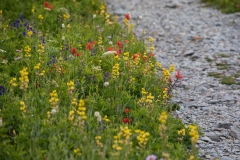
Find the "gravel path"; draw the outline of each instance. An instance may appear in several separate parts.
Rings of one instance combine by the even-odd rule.
[[[234,76],[235,81],[240,84],[240,13],[225,15],[214,9],[205,7],[199,0],[111,0],[107,0],[107,6],[110,13],[115,14],[123,18],[126,13],[130,12],[133,21],[136,25],[136,34],[141,37],[143,29],[146,31],[146,35],[154,37],[155,41],[155,54],[157,59],[166,67],[170,64],[175,64],[176,68],[181,70],[182,74],[185,76],[181,86],[174,91],[175,97],[171,100],[177,102],[181,105],[181,109],[175,113],[177,117],[181,118],[184,123],[196,123],[202,128],[203,136],[201,136],[197,144],[200,151],[199,156],[203,159],[238,160],[240,160],[240,85],[235,84],[231,85],[222,85],[220,79],[207,76],[209,72],[215,72],[227,76]]]

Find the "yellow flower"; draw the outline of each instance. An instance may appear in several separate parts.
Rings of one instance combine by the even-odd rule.
[[[110,122],[110,121],[107,117],[107,115],[105,115],[103,119],[105,122]]]
[[[63,16],[64,19],[69,19],[70,17],[69,13],[64,13]]]
[[[170,65],[169,69],[170,73],[174,72],[175,70],[175,69],[174,65]]]
[[[43,17],[40,13],[38,17],[40,20],[43,20]]]
[[[168,116],[166,112],[164,112],[166,111],[162,112],[159,118],[159,121],[164,124],[164,122],[165,124]]]

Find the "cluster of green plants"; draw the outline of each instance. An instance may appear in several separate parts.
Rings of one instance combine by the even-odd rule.
[[[225,13],[229,13],[240,12],[240,1],[238,0],[201,0],[204,2],[208,3],[209,5],[217,7],[218,9]]]
[[[196,145],[199,135],[199,128],[195,125],[186,126],[178,119],[174,118],[171,112],[177,105],[168,103],[173,89],[178,85],[183,77],[180,72],[175,70],[173,64],[166,69],[154,57],[153,37],[146,37],[149,43],[145,44],[143,39],[137,40],[134,33],[134,25],[129,14],[125,15],[124,21],[120,24],[117,17],[107,13],[104,3],[99,0],[57,0],[49,2],[30,0],[22,3],[10,0],[1,2],[0,11],[0,38],[1,42],[0,51],[0,151],[1,159],[99,159],[147,159],[151,160],[163,158],[167,160],[172,159],[198,159]]]

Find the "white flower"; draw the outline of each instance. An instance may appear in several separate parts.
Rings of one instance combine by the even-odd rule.
[[[109,44],[112,45],[114,43],[111,41],[109,41]]]
[[[65,40],[65,36],[62,36],[62,40],[64,41]]]
[[[96,18],[96,14],[95,15],[94,13],[93,18]]]
[[[65,28],[65,24],[63,22],[62,24],[62,28]]]
[[[98,122],[101,122],[102,121],[102,117],[100,116],[98,116],[97,119]]]
[[[104,86],[106,87],[109,86],[109,82],[104,82]]]
[[[102,55],[103,57],[109,55],[113,55],[117,53],[116,51],[106,51],[108,52],[104,52]]]
[[[137,17],[140,19],[142,19],[142,16]]]
[[[57,111],[54,107],[51,111],[51,114],[56,114],[57,112]]]
[[[101,114],[97,111],[95,111],[94,114],[95,117],[99,117],[100,115]]]
[[[2,127],[2,118],[0,118],[0,127]]]
[[[6,51],[2,49],[0,49],[0,53],[1,52],[5,53]]]

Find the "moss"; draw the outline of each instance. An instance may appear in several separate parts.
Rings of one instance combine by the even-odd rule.
[[[237,84],[234,78],[230,76],[225,76],[223,77],[222,78],[221,83],[224,84],[229,85],[233,84]]]
[[[213,72],[209,72],[208,75],[209,76],[216,78],[221,78],[222,76],[222,74],[220,73]]]
[[[209,57],[205,57],[205,59],[207,62],[211,62],[214,61],[209,58]]]

